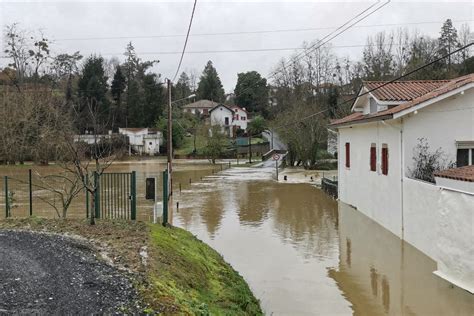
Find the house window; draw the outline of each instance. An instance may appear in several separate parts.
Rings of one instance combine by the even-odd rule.
[[[209,111],[208,109],[204,109],[203,112],[206,116],[207,115]]]
[[[388,148],[387,144],[382,144],[382,174],[384,175],[388,175]]]
[[[229,125],[229,118],[227,117],[225,117],[225,125]]]
[[[245,121],[247,119],[245,118],[247,117],[243,116],[242,115],[241,120]]]
[[[457,149],[457,156],[456,163],[457,167],[460,167],[469,165],[469,153],[470,149]]]
[[[376,154],[377,156],[376,149],[376,144],[374,143],[372,143],[370,149],[370,171],[376,171]]]
[[[458,141],[457,143],[456,164],[457,167],[461,167],[470,165],[474,165],[474,141]]]
[[[237,113],[235,116],[236,121],[237,120],[239,120],[239,115]]]
[[[350,168],[350,143],[346,142],[348,143],[345,143],[345,164],[346,168]]]

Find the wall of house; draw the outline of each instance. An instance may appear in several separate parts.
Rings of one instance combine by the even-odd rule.
[[[339,199],[344,202],[355,207],[360,211],[379,223],[397,236],[401,237],[401,194],[400,127],[399,123],[392,123],[392,127],[379,122],[340,128],[339,131],[338,156]],[[388,144],[389,167],[388,175],[382,175],[381,170],[381,152],[382,144]],[[372,142],[377,144],[377,172],[370,171],[370,149]],[[348,170],[345,166],[345,142],[350,142],[351,152],[350,156],[351,166]]]
[[[228,125],[226,126],[231,126],[232,122],[233,113],[228,109],[222,106],[217,107],[219,108],[214,109],[211,113],[210,117],[211,121],[211,125],[218,125],[222,126],[222,132],[228,132],[230,137],[232,136],[232,128],[226,128],[225,122],[225,118],[228,118]]]
[[[403,206],[404,216],[404,237],[406,241],[432,258],[438,263],[438,269],[443,277],[461,287],[474,289],[474,268],[472,264],[474,260],[474,237],[473,233],[474,215],[472,208],[474,204],[474,195],[445,190],[433,184],[404,177],[404,193]]]
[[[240,109],[234,109],[235,113],[234,116],[237,116],[237,114],[239,118],[238,120],[236,119],[231,123],[236,126],[237,126],[242,129],[245,130],[247,129],[248,117],[247,113],[244,111]],[[245,120],[242,120],[242,117],[245,117]]]
[[[440,188],[433,184],[405,177],[403,182],[404,188],[403,204],[404,226],[404,236],[405,240],[432,258],[436,258],[438,253],[435,241],[437,237],[437,231],[439,203],[438,199],[440,192]]]
[[[413,167],[413,150],[419,142],[418,138],[422,137],[426,138],[430,147],[433,151],[441,147],[446,154],[446,160],[456,162],[456,141],[463,140],[474,140],[474,88],[468,90],[462,95],[458,94],[454,96],[428,106],[423,109],[419,110],[417,114],[412,114],[404,118],[404,144],[405,170],[407,175],[411,174],[409,170]]]
[[[230,126],[232,122],[232,117],[233,115],[231,111],[226,108],[222,106],[220,106],[211,112],[211,125],[219,125],[224,126],[225,124],[225,118],[228,118],[229,124]]]
[[[447,280],[469,291],[474,294],[474,235],[473,231],[474,227],[474,214],[473,210],[474,202],[474,195],[467,194],[448,190],[441,190],[438,207],[439,212],[437,230],[438,239],[436,239],[438,252],[437,256],[438,266],[438,274]]]

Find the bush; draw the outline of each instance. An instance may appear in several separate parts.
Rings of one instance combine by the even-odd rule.
[[[426,139],[424,138],[418,138],[418,145],[414,148],[413,155],[414,167],[408,169],[411,177],[428,182],[435,183],[434,174],[437,170],[438,171],[451,168],[455,166],[455,163],[447,160],[445,152],[440,148],[436,149],[436,151],[432,152]]]

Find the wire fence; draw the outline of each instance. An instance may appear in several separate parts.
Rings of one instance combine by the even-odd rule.
[[[10,217],[15,218],[26,218],[31,216],[47,218],[57,218],[64,217],[63,206],[65,196],[70,184],[64,178],[64,173],[56,172],[41,175],[29,169],[15,174],[0,175],[0,218]],[[135,186],[136,196],[135,200],[136,206],[136,220],[150,221],[153,219],[153,210],[155,202],[162,203],[163,199],[162,170],[136,172]],[[173,171],[172,194],[180,194],[191,187],[193,183],[201,181],[205,177],[210,176],[231,167],[230,162],[214,165],[204,169],[199,168]],[[123,183],[111,180],[111,176],[101,180],[100,195],[108,200],[100,200],[100,208],[106,213],[101,213],[103,218],[115,218],[114,214],[118,214],[126,219],[131,219],[130,215],[124,216],[118,213],[114,213],[114,203],[111,211],[105,210],[112,196],[122,191]],[[82,186],[72,199],[67,208],[66,218],[86,218],[91,210],[91,197]],[[155,200],[146,200],[146,179],[152,177],[156,179],[156,190],[157,194]],[[121,196],[118,202],[124,204],[125,197]],[[130,208],[126,208],[126,212],[130,212]]]

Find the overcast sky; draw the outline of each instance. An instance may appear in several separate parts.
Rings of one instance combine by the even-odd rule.
[[[145,60],[161,60],[154,70],[164,77],[173,77],[179,60],[185,37],[181,36],[142,38],[147,36],[170,35],[184,35],[187,29],[194,0],[180,1],[146,1],[142,2],[122,1],[69,1],[53,2],[35,1],[25,2],[0,0],[0,23],[2,27],[17,21],[23,29],[42,29],[47,36],[56,42],[52,46],[54,53],[80,51],[84,56],[95,52],[107,58],[115,56],[123,60],[123,52],[128,41],[132,41],[141,58]],[[226,92],[231,92],[236,84],[237,73],[255,70],[266,76],[282,57],[291,56],[292,50],[276,51],[217,53],[195,53],[201,51],[289,48],[299,48],[303,41],[311,41],[326,36],[332,29],[281,32],[225,35],[198,35],[205,33],[245,32],[338,27],[376,1],[208,1],[198,0],[192,30],[182,68],[185,72],[194,69],[200,73],[208,60],[212,60],[223,82]],[[457,21],[470,21],[469,25],[473,30],[474,10],[473,1],[393,1],[357,25],[397,24],[434,37],[438,36],[442,22],[448,18]],[[367,36],[382,30],[392,30],[400,26],[379,26],[375,27],[353,27],[332,41],[336,55],[357,58],[361,56],[362,47],[342,48],[336,46],[363,45]],[[122,37],[119,39],[96,39],[99,37]],[[6,66],[6,59],[0,59],[0,66]],[[420,22],[437,22],[435,23],[411,24]],[[458,28],[463,22],[454,22]]]

